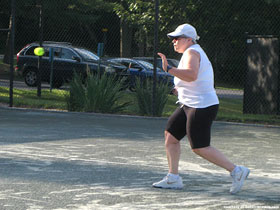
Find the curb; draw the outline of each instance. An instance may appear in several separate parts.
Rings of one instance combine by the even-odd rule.
[[[114,117],[130,118],[143,119],[162,120],[166,120],[169,118],[167,117],[158,117],[142,116],[134,115],[116,114],[97,113],[91,112],[75,112],[63,110],[49,109],[41,109],[31,108],[13,107],[9,107],[8,105],[0,103],[0,109],[13,110],[25,112],[32,112],[58,113],[64,114],[87,115],[95,116]]]
[[[106,114],[102,113],[84,112],[72,112],[64,110],[46,109],[27,108],[13,107],[9,107],[8,105],[0,103],[0,109],[13,110],[25,112],[33,112],[52,113],[68,114],[83,115],[98,116],[109,117],[113,117],[132,118],[137,119],[156,120],[168,120],[168,117],[155,117],[143,116],[119,114]],[[243,123],[235,122],[219,121],[215,120],[214,123],[217,124],[226,124],[230,125],[247,126],[254,127],[273,128],[280,129],[280,126],[274,125],[257,124]]]

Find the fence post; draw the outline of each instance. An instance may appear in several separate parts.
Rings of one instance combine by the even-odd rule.
[[[158,22],[159,4],[159,0],[155,0],[155,17],[154,34],[154,53],[153,51],[154,56],[154,60],[153,79],[153,86],[152,103],[152,111],[154,117],[156,113],[156,94],[157,76],[157,61],[158,43]]]
[[[43,20],[42,21],[43,17],[43,3],[44,2],[40,1],[40,5],[36,5],[39,9],[39,15],[40,13],[39,18],[39,43],[40,47],[42,47],[43,37],[43,22],[42,24]],[[41,74],[41,66],[42,56],[39,56],[38,59],[38,67],[37,82],[38,80],[37,89],[37,96],[40,97],[41,97],[41,79],[42,75]]]
[[[10,82],[9,99],[9,106],[12,107],[13,105],[13,89],[14,73],[14,69],[13,65],[14,61],[14,48],[15,30],[15,5],[16,1],[15,0],[11,0],[11,13],[12,21],[10,31],[11,36],[10,47]]]
[[[49,62],[51,66],[50,71],[51,71],[50,74],[50,92],[52,92],[53,84],[53,70],[54,56],[54,48],[51,47],[49,50]]]

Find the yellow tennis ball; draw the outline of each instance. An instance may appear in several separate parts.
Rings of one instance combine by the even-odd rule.
[[[43,56],[45,52],[44,49],[45,48],[39,47],[38,47],[34,49],[34,54],[38,56]]]

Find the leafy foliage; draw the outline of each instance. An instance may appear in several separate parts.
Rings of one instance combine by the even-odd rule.
[[[16,1],[16,40],[15,47],[17,51],[27,44],[38,40],[39,36],[39,29],[40,6],[42,3],[43,19],[43,40],[70,42],[76,45],[82,46],[86,46],[91,49],[95,49],[99,41],[98,36],[102,33],[101,29],[107,26],[109,20],[103,19],[107,14],[109,18],[111,14],[113,6],[111,2],[100,0],[67,0],[59,1],[53,0],[43,1],[26,0],[22,1]],[[0,4],[0,28],[2,27],[9,28],[10,0],[2,0]],[[6,33],[3,39],[0,34],[0,40],[5,40],[4,42],[0,42],[0,53],[2,48],[1,43],[5,43]]]
[[[67,103],[67,107],[69,111],[83,111],[84,109],[84,104],[86,100],[86,93],[85,95],[86,90],[83,84],[81,77],[77,74],[75,72],[75,74],[72,81],[70,83],[70,93],[69,95],[65,95]]]
[[[202,0],[160,0],[159,11],[159,51],[172,58],[179,58],[179,55],[175,54],[170,41],[166,36],[167,33],[173,30],[180,24],[188,22],[195,26],[201,38],[199,42],[207,53],[213,65],[215,72],[215,78],[224,82],[238,82],[243,81],[246,65],[244,62],[246,55],[245,33],[253,35],[280,35],[280,15],[279,17],[280,4],[279,0]],[[133,44],[132,43],[133,51],[137,53],[137,47],[146,48],[140,52],[145,52],[145,56],[151,56],[154,38],[154,1],[146,0],[66,0],[60,1],[54,0],[42,1],[44,6],[43,9],[44,40],[60,41],[71,42],[75,45],[83,46],[96,51],[97,43],[102,41],[105,37],[102,28],[109,28],[107,39],[107,54],[110,49],[110,54],[118,55],[119,51],[119,31],[120,19],[132,28]],[[41,1],[27,0],[22,1],[16,1],[16,52],[28,43],[38,40],[39,34],[38,26],[39,16],[39,9],[35,6]],[[0,28],[9,28],[10,0],[0,0]],[[5,53],[5,45],[7,37],[7,33],[0,33],[0,53]],[[122,40],[122,44],[130,41],[128,40]]]
[[[201,38],[199,44],[204,48],[212,62],[215,72],[215,77],[218,82],[224,82],[242,85],[244,80],[246,65],[246,37],[246,33],[253,35],[280,35],[280,16],[278,15],[280,8],[280,0],[229,0],[219,1],[221,0],[203,1],[191,0],[187,1],[183,0],[160,0],[159,11],[159,51],[167,55],[168,57],[179,58],[174,52],[170,41],[165,35],[172,31],[179,25],[185,23],[190,23],[196,27],[198,33]],[[154,19],[154,1],[149,2],[144,0],[120,0],[114,8],[119,17],[124,20],[133,27],[135,38],[138,42],[143,41],[136,36],[139,31],[145,30],[146,38],[146,47],[153,45],[153,32],[154,28],[151,25]],[[146,49],[146,56],[152,56],[152,50]],[[144,9],[149,5],[150,9]]]
[[[126,108],[130,104],[127,102],[120,104],[118,102],[119,98],[121,98],[123,94],[122,91],[123,84],[122,80],[117,79],[115,76],[103,74],[100,76],[92,74],[89,74],[84,85],[83,82],[79,75],[75,74],[74,78],[70,84],[70,95],[66,97],[67,105],[69,111],[82,111],[91,112],[110,113],[114,113],[119,112]]]
[[[152,116],[153,114],[152,102],[153,92],[153,82],[152,80],[148,80],[142,81],[144,80],[137,79],[136,84],[136,88],[135,92],[140,115],[147,115]],[[164,82],[161,82],[157,84],[157,86],[155,94],[155,116],[162,116],[163,111],[168,98],[168,95],[170,91],[168,84]]]
[[[114,4],[114,10],[120,19],[124,20],[129,24],[136,27],[141,26],[141,30],[148,32],[149,28],[150,25],[151,27],[154,23],[154,3],[153,1],[133,0],[122,0],[119,2]]]

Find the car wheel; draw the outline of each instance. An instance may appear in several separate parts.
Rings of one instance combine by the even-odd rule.
[[[30,70],[32,69],[28,70],[27,70],[24,77],[25,82],[27,86],[33,87],[37,86],[37,74],[36,70]]]

